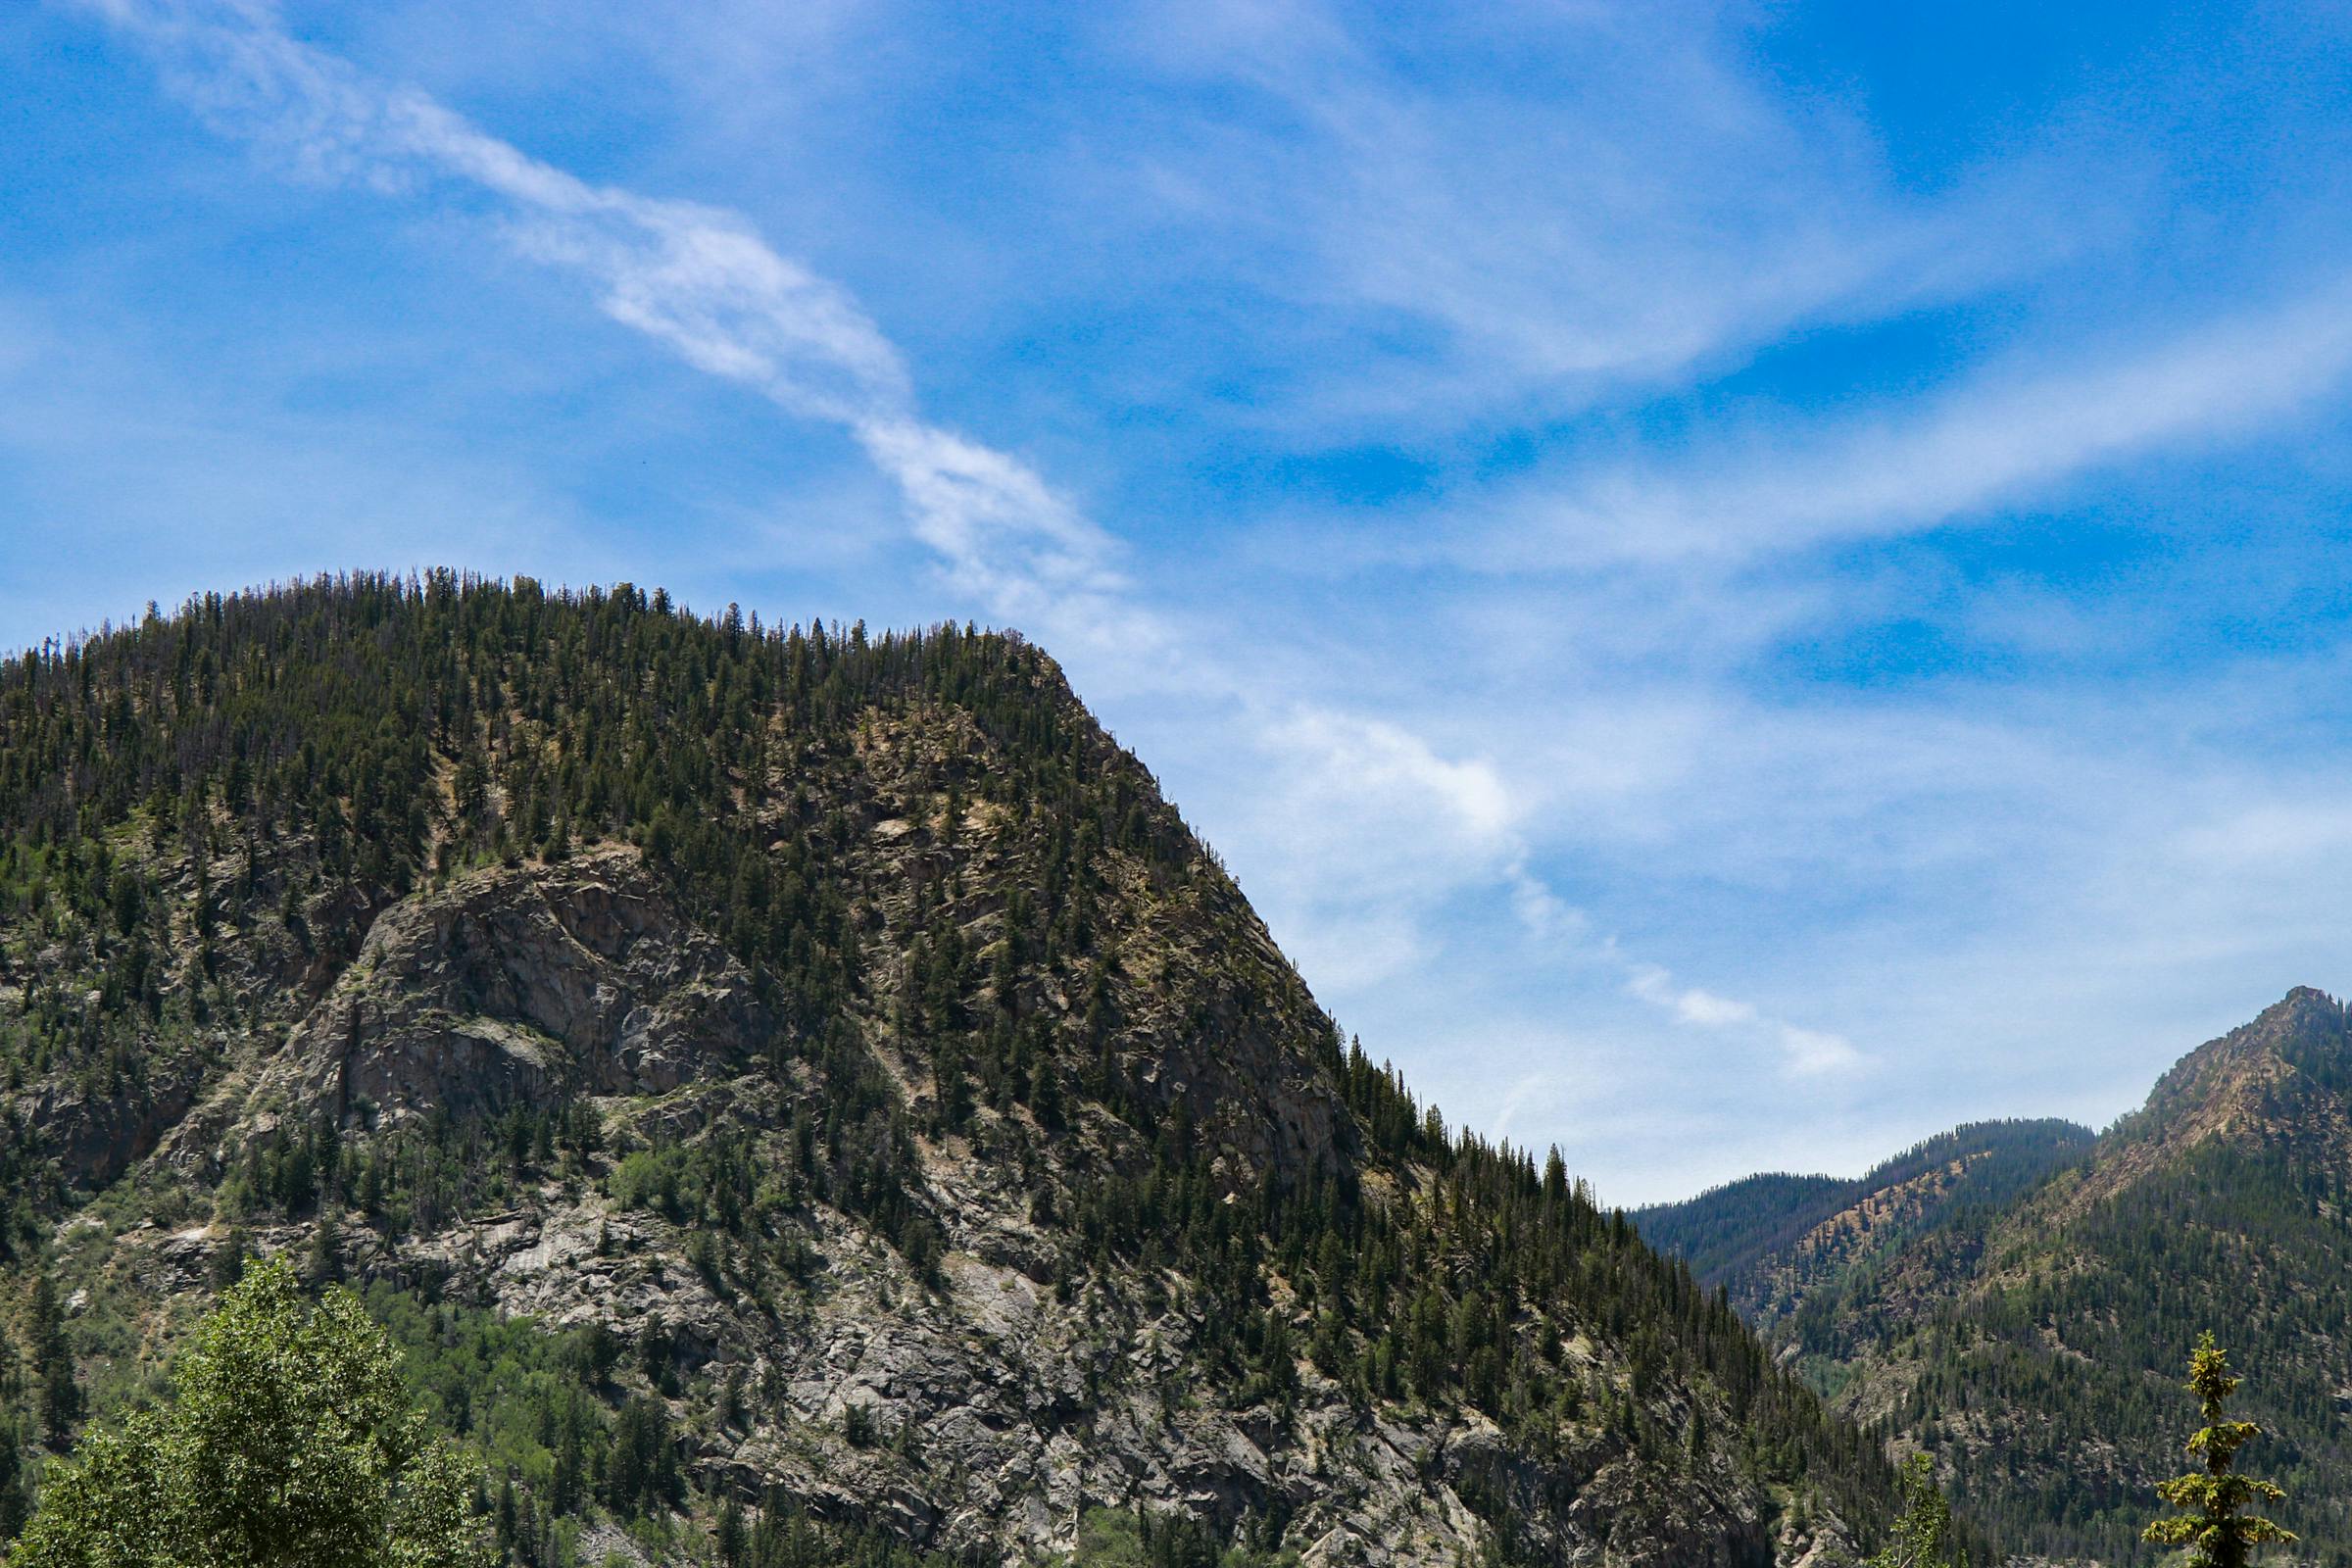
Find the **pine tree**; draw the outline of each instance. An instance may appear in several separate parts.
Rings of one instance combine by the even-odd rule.
[[[953,626],[870,640],[855,629],[735,634],[629,588],[571,596],[435,573],[426,584],[361,577],[232,599],[0,668],[0,945],[30,954],[68,930],[90,956],[24,990],[27,1020],[0,1048],[0,1068],[36,1083],[215,1066],[183,984],[159,960],[132,974],[137,944],[173,956],[187,926],[196,820],[243,881],[220,906],[218,994],[243,1031],[279,1027],[305,1003],[252,977],[351,962],[372,916],[419,880],[518,863],[566,830],[575,845],[636,846],[678,908],[726,944],[777,1024],[744,1116],[639,1140],[633,1110],[612,1111],[613,1160],[598,1159],[600,1110],[564,1109],[560,1166],[539,1118],[353,1116],[348,1149],[286,1118],[232,1170],[224,1208],[273,1230],[313,1214],[392,1237],[428,1236],[512,1200],[516,1175],[608,1181],[615,1202],[663,1215],[663,1229],[628,1226],[625,1250],[668,1255],[667,1227],[710,1228],[709,1273],[761,1311],[811,1311],[833,1208],[872,1229],[929,1282],[947,1246],[917,1142],[923,1101],[868,1037],[886,1008],[901,1060],[932,1062],[932,1134],[958,1133],[977,1158],[1024,1176],[1057,1299],[1103,1297],[1118,1327],[1130,1279],[1141,1314],[1198,1313],[1200,1391],[1292,1396],[1301,1348],[1361,1399],[1485,1409],[1516,1452],[1548,1453],[1602,1416],[1654,1466],[1673,1459],[1653,1413],[1709,1390],[1694,1460],[1728,1486],[1802,1487],[1816,1510],[1869,1534],[1889,1510],[1890,1468],[1679,1269],[1654,1256],[1565,1164],[1454,1131],[1317,1015],[1206,849],[1027,644]],[[606,1500],[624,1518],[687,1505],[677,1432],[706,1428],[712,1390],[658,1329],[639,1364],[661,1395],[612,1411],[622,1345],[600,1332],[555,1403],[468,1349],[453,1306],[403,1320],[447,1413],[480,1436],[517,1488],[511,1544],[528,1568],[555,1561],[553,1525]],[[1150,1071],[1163,1028],[1336,1080],[1329,1147],[1307,1159],[1236,1160],[1262,1133]],[[833,1555],[832,1530],[762,1501],[745,1533],[757,1568],[910,1568],[904,1555]],[[10,1250],[53,1229],[70,1197],[0,1136]],[[870,807],[962,842],[922,846],[923,874],[902,891],[859,826]],[[1216,961],[1147,979],[1122,956],[1157,939],[1160,918]],[[1065,1183],[1036,1160],[1060,1123],[1120,1153]],[[1156,1568],[1216,1562],[1210,1536],[1153,1521]],[[148,1456],[100,1428],[92,1482],[132,1484]],[[1524,1534],[1517,1490],[1479,1480],[1499,1543]],[[1627,1348],[1643,1402],[1618,1394],[1609,1348]],[[770,1306],[760,1273],[772,1269],[804,1298]],[[228,1239],[217,1283],[231,1286],[246,1248]],[[161,821],[183,842],[157,849],[143,829]],[[168,1028],[131,1014],[160,997]],[[760,1403],[781,1418],[781,1382]]]
[[[24,1525],[27,1509],[24,1468],[16,1429],[12,1423],[0,1420],[0,1543],[14,1540]]]
[[[2242,1381],[2229,1366],[2228,1357],[2209,1331],[2201,1335],[2192,1356],[2188,1388],[2199,1399],[2205,1426],[2189,1439],[2184,1450],[2206,1468],[2157,1484],[2158,1494],[2180,1514],[2149,1524],[2142,1538],[2150,1544],[2192,1548],[2183,1568],[2247,1568],[2256,1544],[2294,1543],[2297,1538],[2267,1518],[2245,1511],[2253,1500],[2283,1501],[2284,1492],[2273,1483],[2236,1473],[2233,1462],[2240,1447],[2261,1432],[2254,1422],[2224,1420],[2224,1406]]]
[[[722,1568],[739,1568],[744,1556],[745,1535],[742,1512],[739,1503],[732,1497],[728,1497],[722,1506],[715,1529],[715,1551]]]
[[[75,1379],[74,1360],[63,1327],[62,1315],[50,1275],[44,1268],[32,1276],[24,1307],[24,1338],[30,1352],[42,1432],[51,1446],[63,1449],[79,1415],[79,1389]]]
[[[215,1252],[210,1267],[211,1286],[216,1295],[222,1294],[239,1282],[246,1271],[250,1250],[248,1238],[242,1228],[233,1226],[228,1229]]]

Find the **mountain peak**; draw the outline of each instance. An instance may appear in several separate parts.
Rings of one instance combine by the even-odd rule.
[[[2117,1136],[2127,1142],[2157,1141],[2178,1146],[2198,1143],[2216,1135],[2259,1142],[2315,1114],[2332,1123],[2343,1119],[2338,1085],[2352,1070],[2352,1044],[2342,1004],[2313,987],[2296,987],[2251,1021],[2191,1051],[2159,1080],[2142,1110],[2118,1125]]]
[[[2315,987],[2299,985],[2290,989],[2280,1001],[2267,1008],[2252,1022],[2232,1034],[2311,1018],[2333,1019],[2340,1022],[2344,1013],[2344,1004],[2328,994]]]
[[[1734,1317],[1557,1173],[1427,1115],[1396,1075],[1348,1047],[1211,853],[1029,644],[950,624],[908,634],[692,616],[631,586],[573,593],[434,573],[411,580],[364,575],[220,599],[0,664],[0,1152],[17,1209],[0,1236],[0,1295],[17,1299],[41,1233],[88,1237],[48,1259],[59,1294],[151,1322],[258,1250],[368,1288],[463,1429],[500,1433],[494,1481],[516,1518],[605,1533],[805,1515],[890,1548],[858,1560],[1027,1561],[1061,1555],[1099,1516],[1154,1536],[1154,1560],[1207,1561],[1229,1545],[1396,1568],[1499,1558],[1663,1564],[1819,1559],[1882,1517],[1891,1473],[1860,1431],[1829,1419]],[[32,1419],[0,1397],[0,1445]]]
[[[2027,1561],[2132,1561],[2150,1484],[2175,1467],[2181,1424],[2151,1392],[2177,1377],[2178,1358],[2202,1331],[2223,1324],[2264,1379],[2248,1409],[2313,1478],[2352,1473],[2334,1392],[2341,1388],[2342,1278],[2352,1259],[2352,1022],[2335,997],[2298,986],[2252,1019],[2181,1055],[2138,1110],[2013,1200],[1918,1230],[1874,1265],[1767,1321],[1851,1416],[1885,1421],[1969,1477],[1972,1511]],[[2352,1540],[2352,1495],[2325,1481],[2296,1492],[2297,1526],[2311,1541]]]

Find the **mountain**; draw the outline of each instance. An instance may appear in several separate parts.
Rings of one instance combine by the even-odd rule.
[[[1726,1184],[1683,1202],[1646,1207],[1633,1216],[1643,1237],[1662,1251],[1687,1259],[1703,1286],[1725,1288],[1735,1305],[1748,1318],[1773,1321],[1800,1308],[1815,1293],[1860,1276],[1910,1240],[1977,1209],[1997,1209],[2087,1151],[2094,1138],[2089,1130],[2062,1120],[2000,1120],[1967,1125],[1924,1141],[1852,1181],[1771,1172]]]
[[[2299,1562],[2352,1564],[2352,1024],[2333,998],[2300,988],[2241,1028],[2193,1050],[2157,1083],[2146,1103],[2082,1150],[2073,1145],[2037,1178],[1903,1227],[1898,1241],[1802,1290],[1742,1296],[1749,1319],[1845,1413],[1934,1453],[1950,1490],[1980,1526],[2038,1559],[2143,1565],[2161,1560],[2136,1535],[2154,1511],[2152,1481],[2180,1470],[2180,1446],[2194,1424],[2179,1383],[2196,1334],[2212,1328],[2248,1376],[2237,1412],[2267,1429],[2246,1461],[2288,1489],[2281,1520],[2302,1536]],[[1745,1278],[1782,1279],[1795,1266],[1787,1247],[1756,1246]],[[1652,1236],[1703,1232],[1689,1215],[1670,1214]]]
[[[13,1199],[0,1241],[17,1320],[0,1384],[0,1527],[12,1528],[44,1451],[156,1390],[178,1335],[255,1251],[353,1285],[404,1348],[419,1398],[484,1459],[500,1545],[514,1563],[1016,1561],[1071,1551],[1097,1562],[1833,1564],[1879,1527],[1890,1475],[1877,1446],[1772,1360],[1734,1313],[1549,1160],[1453,1133],[1325,1016],[1215,858],[1032,645],[966,627],[903,634],[694,616],[630,586],[573,594],[444,574],[360,576],[218,597],[0,664],[0,1166]]]

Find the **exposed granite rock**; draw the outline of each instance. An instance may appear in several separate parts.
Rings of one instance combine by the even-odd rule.
[[[485,871],[395,905],[374,920],[359,957],[294,1031],[287,1048],[296,1069],[293,1108],[380,1126],[434,1112],[475,1115],[580,1095],[661,1095],[710,1072],[732,1070],[762,1043],[773,1024],[753,995],[749,974],[714,940],[687,923],[633,853],[610,850],[523,875]]]
[[[14,1109],[37,1133],[42,1151],[55,1159],[67,1180],[89,1188],[107,1185],[155,1149],[188,1112],[202,1086],[206,1062],[193,1051],[151,1058],[137,1080],[98,1091],[81,1082],[46,1083],[21,1099]]]

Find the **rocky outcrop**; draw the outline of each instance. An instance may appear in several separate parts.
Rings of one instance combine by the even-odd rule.
[[[805,1297],[776,1311],[679,1263],[685,1238],[662,1219],[548,1191],[514,1209],[393,1245],[360,1227],[344,1232],[337,1264],[347,1278],[433,1279],[442,1294],[564,1328],[599,1324],[631,1343],[654,1327],[667,1340],[686,1388],[673,1401],[699,1486],[751,1498],[779,1484],[819,1516],[880,1524],[928,1546],[1027,1560],[1069,1548],[1087,1507],[1174,1509],[1230,1521],[1270,1512],[1288,1521],[1284,1536],[1312,1568],[1447,1568],[1479,1558],[1491,1526],[1464,1498],[1508,1489],[1537,1516],[1544,1501],[1567,1504],[1540,1544],[1558,1561],[1595,1568],[1754,1568],[1787,1558],[1837,1565],[1809,1529],[1774,1536],[1728,1460],[1691,1469],[1668,1494],[1637,1456],[1596,1433],[1546,1463],[1531,1462],[1485,1417],[1361,1408],[1306,1363],[1294,1399],[1236,1408],[1197,1382],[1204,1309],[1171,1277],[1172,1302],[1154,1307],[1096,1285],[1069,1298],[1014,1269],[956,1254],[928,1287],[857,1223],[826,1215],[810,1237],[821,1264]],[[204,1238],[146,1226],[122,1238],[119,1269],[183,1290],[210,1264]],[[694,1389],[741,1388],[747,1411],[736,1423],[698,1418]],[[270,1250],[303,1248],[307,1233],[288,1227],[258,1231],[250,1240]]]
[[[47,1083],[22,1099],[16,1109],[40,1153],[54,1160],[66,1182],[95,1189],[113,1181],[155,1149],[184,1118],[199,1093],[207,1063],[197,1051],[183,1051],[142,1061],[137,1077],[94,1087],[82,1082]]]
[[[607,850],[557,866],[478,872],[393,906],[376,919],[357,959],[292,1033],[287,1051],[290,1108],[301,1119],[322,1112],[342,1122],[386,1126],[429,1114],[496,1114],[515,1105],[544,1106],[568,1097],[663,1094],[699,1078],[736,1068],[762,1047],[774,1026],[743,968],[718,943],[686,921],[632,851]]]

